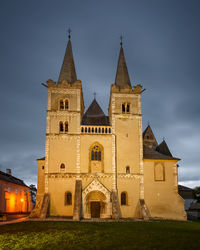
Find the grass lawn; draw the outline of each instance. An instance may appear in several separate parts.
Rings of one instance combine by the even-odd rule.
[[[52,221],[42,222],[33,221],[31,222],[25,222],[14,224],[0,226],[0,249],[52,249],[56,250],[61,249],[168,249],[172,250],[177,249],[200,249],[200,222],[175,222],[170,221],[138,222],[105,222],[97,223],[93,222],[89,223],[85,222],[50,222]]]

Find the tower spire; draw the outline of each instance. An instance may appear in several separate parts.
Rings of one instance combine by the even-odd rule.
[[[131,86],[130,80],[127,67],[126,62],[122,45],[123,45],[122,39],[124,38],[121,36],[120,35],[120,40],[121,40],[120,44],[121,48],[120,46],[120,51],[119,56],[117,69],[115,81],[115,84],[120,87],[126,86],[128,86],[126,85]]]
[[[76,72],[74,62],[72,50],[71,40],[71,30],[69,27],[68,32],[68,42],[64,58],[59,77],[58,82],[65,80],[71,84],[77,80]]]

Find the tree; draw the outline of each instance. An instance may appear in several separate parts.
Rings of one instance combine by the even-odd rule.
[[[200,202],[200,186],[199,186],[195,188],[193,192],[196,200],[198,201],[196,202]]]
[[[34,205],[36,201],[36,196],[37,190],[34,184],[32,184],[29,186],[30,188],[31,199],[33,203]]]

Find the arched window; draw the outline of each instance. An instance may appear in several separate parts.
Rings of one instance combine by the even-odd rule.
[[[65,132],[68,132],[68,122],[66,120],[65,125]]]
[[[82,126],[81,130],[82,134],[84,132],[84,128]]]
[[[65,164],[62,163],[60,166],[60,168],[61,170],[65,170]]]
[[[68,100],[66,98],[65,103],[65,109],[67,110],[69,106]]]
[[[130,103],[122,103],[122,113],[130,113]]]
[[[127,205],[127,196],[126,192],[122,192],[121,195],[121,205]]]
[[[130,174],[130,167],[128,166],[126,166],[126,174]]]
[[[130,104],[127,103],[126,110],[127,113],[131,112],[130,111]]]
[[[122,107],[122,113],[125,113],[125,104],[123,102]]]
[[[62,132],[64,131],[63,122],[60,122],[59,125],[59,131]]]
[[[99,146],[97,145],[96,145],[92,148],[91,153],[91,160],[94,161],[101,161],[101,150]]]
[[[60,110],[64,110],[64,101],[62,100],[60,100]]]
[[[72,205],[72,193],[70,192],[66,192],[65,195],[65,206],[70,205]]]

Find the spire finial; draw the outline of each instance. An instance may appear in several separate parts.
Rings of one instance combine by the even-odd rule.
[[[71,35],[71,29],[69,27],[68,31],[68,35],[69,41],[71,37],[70,33]]]
[[[96,99],[96,92],[94,92],[93,95],[94,95],[94,99]]]
[[[149,126],[150,126],[150,122],[149,119],[147,123],[148,125]]]
[[[165,141],[165,137],[163,137],[163,141]]]
[[[123,41],[123,36],[121,34],[120,39],[120,45],[122,49]]]

